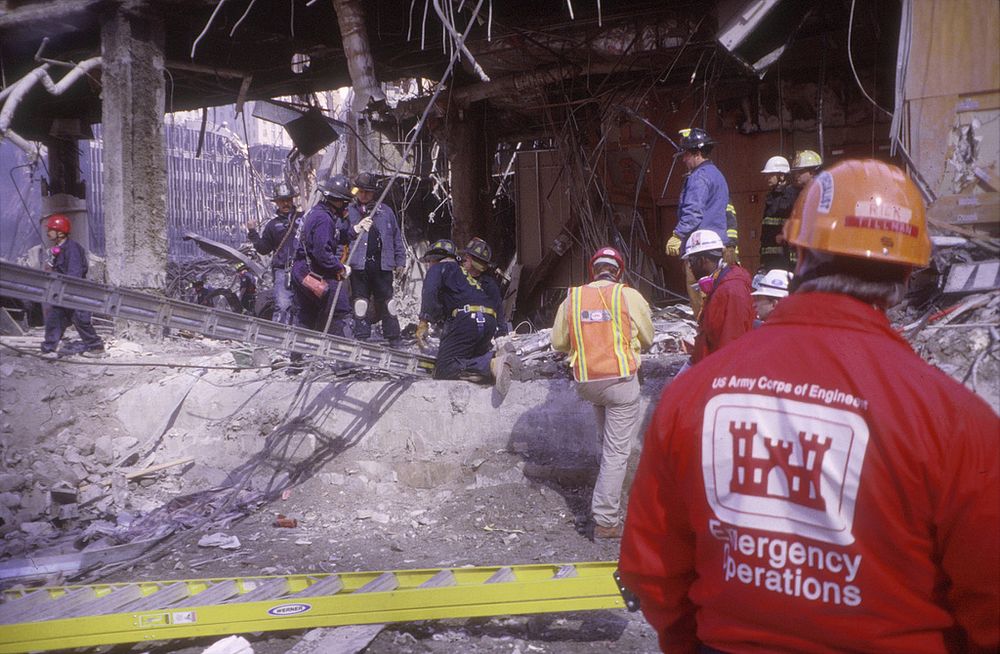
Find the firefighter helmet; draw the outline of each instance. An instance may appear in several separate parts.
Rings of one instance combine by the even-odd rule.
[[[457,247],[454,242],[448,239],[439,239],[431,244],[429,248],[422,257],[422,261],[427,262],[431,262],[438,261],[444,258],[453,257],[458,257],[458,252]]]
[[[816,176],[803,190],[784,229],[785,238],[790,244],[817,251],[920,267],[928,265],[931,249],[923,201],[917,188],[901,169],[878,160],[845,160]]]
[[[789,287],[790,281],[793,276],[790,272],[779,269],[774,269],[765,274],[751,294],[753,296],[760,296],[780,298],[786,297],[789,293]]]
[[[71,223],[67,216],[60,214],[54,214],[49,216],[46,222],[46,230],[52,230],[67,235],[71,233]]]
[[[286,182],[274,183],[269,199],[273,201],[280,199],[287,199],[294,198],[297,194],[295,190]]]
[[[614,267],[614,280],[619,281],[622,277],[624,270],[624,261],[622,256],[616,248],[608,247],[602,247],[595,252],[590,261],[590,273],[592,279],[596,278],[595,266],[600,265],[608,265]]]
[[[483,240],[479,238],[473,238],[462,252],[462,254],[469,256],[478,269],[483,270],[490,265],[493,255],[491,247]]]
[[[681,151],[698,150],[704,147],[716,144],[705,130],[699,128],[683,129],[679,133],[681,137],[680,144]]]
[[[782,174],[790,172],[790,166],[788,160],[782,156],[773,156],[768,159],[760,173],[769,174]]]
[[[364,172],[359,174],[355,181],[355,187],[362,190],[371,191],[376,191],[378,187],[378,181],[375,175],[369,172]]]
[[[791,166],[791,170],[800,170],[820,167],[823,162],[821,156],[813,150],[803,150],[796,153]]]
[[[347,177],[343,175],[335,175],[327,180],[320,182],[317,187],[321,194],[326,197],[330,197],[335,199],[348,200],[352,198],[351,190],[349,181]]]
[[[694,231],[688,238],[685,248],[685,252],[681,258],[686,259],[693,255],[713,251],[717,251],[721,255],[725,247],[719,235],[712,230],[707,230],[703,229]]]

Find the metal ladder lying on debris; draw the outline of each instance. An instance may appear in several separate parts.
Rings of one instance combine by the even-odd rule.
[[[194,304],[135,291],[108,286],[73,277],[20,266],[0,261],[0,296],[51,304],[160,326],[186,330],[214,337],[376,368],[403,375],[426,376],[434,372],[435,358],[372,345],[341,337]]]
[[[8,653],[268,631],[408,621],[624,608],[625,604],[613,577],[617,561],[554,565],[544,564],[328,574],[222,578],[198,580],[118,583],[5,591],[0,609],[0,654]]]

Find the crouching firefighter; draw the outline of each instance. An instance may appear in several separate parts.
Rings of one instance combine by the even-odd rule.
[[[514,373],[519,367],[519,362],[514,355],[507,353],[494,353],[491,342],[496,334],[507,334],[506,324],[497,318],[501,315],[501,294],[499,284],[493,274],[488,272],[492,256],[492,249],[483,239],[473,238],[461,253],[461,264],[444,263],[436,265],[428,274],[433,288],[424,290],[420,315],[422,324],[436,316],[443,316],[445,323],[434,373],[434,379],[459,379],[488,383],[492,380],[501,396],[506,396]],[[426,332],[426,327],[417,326],[421,340]]]
[[[621,254],[611,246],[596,250],[590,264],[592,282],[569,290],[568,295],[557,311],[551,336],[554,349],[570,353],[569,361],[572,368],[578,395],[593,404],[601,455],[600,469],[592,496],[593,537],[598,538],[620,538],[622,531],[620,500],[629,456],[642,422],[638,369],[641,363],[640,351],[652,347],[654,333],[649,305],[639,292],[622,283],[624,264]]]
[[[415,334],[418,345],[422,351],[428,348],[427,336],[431,324],[443,326],[445,318],[442,305],[437,299],[442,283],[442,277],[449,268],[454,272],[460,267],[457,246],[450,239],[441,239],[434,242],[419,261],[428,265],[427,271],[422,288],[421,305],[418,323]]]
[[[350,243],[353,232],[346,216],[346,206],[351,197],[350,185],[346,176],[337,175],[317,185],[321,199],[304,217],[292,271],[295,306],[295,325],[340,336],[346,336],[347,321],[350,315],[349,293],[344,288],[337,294],[337,287],[347,279],[350,269],[342,263],[344,248]]]

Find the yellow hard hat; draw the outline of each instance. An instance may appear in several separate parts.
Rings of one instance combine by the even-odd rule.
[[[875,160],[847,160],[837,164],[813,178],[803,190],[784,229],[784,236],[789,243],[812,250],[920,267],[926,266],[930,258],[931,246],[922,197],[915,185],[900,168]]]
[[[791,166],[792,170],[804,169],[817,167],[822,165],[822,159],[820,155],[814,151],[810,150],[803,150],[798,152],[797,152]]]

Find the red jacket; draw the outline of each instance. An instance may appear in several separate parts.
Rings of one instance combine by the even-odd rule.
[[[844,295],[810,293],[783,298],[763,327],[690,369],[664,391],[646,435],[640,464],[631,493],[619,564],[625,584],[636,594],[665,651],[695,653],[699,642],[726,652],[898,652],[995,651],[1000,641],[1000,420],[981,399],[919,358],[889,324],[883,313]]]
[[[700,316],[697,336],[691,358],[691,363],[697,363],[708,355],[751,330],[755,314],[751,294],[751,277],[741,266],[731,265],[722,269],[711,292],[706,299]]]

